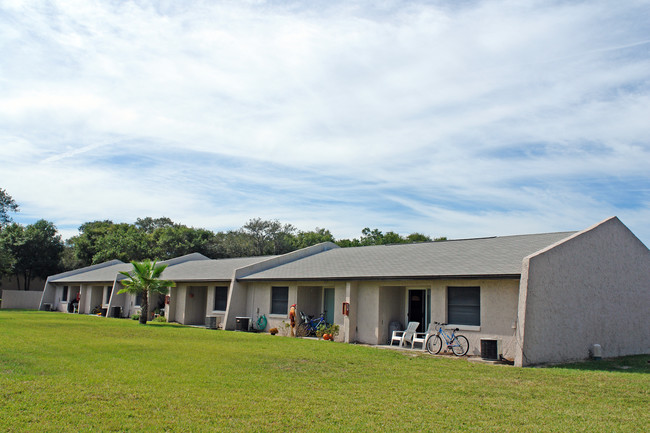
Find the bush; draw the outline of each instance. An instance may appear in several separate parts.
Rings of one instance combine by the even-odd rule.
[[[139,314],[133,314],[131,317],[132,320],[139,320],[140,316]]]
[[[157,316],[151,321],[155,322],[159,322],[166,323],[167,321],[165,317],[163,316]]]

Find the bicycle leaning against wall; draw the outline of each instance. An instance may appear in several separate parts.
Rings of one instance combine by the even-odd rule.
[[[446,323],[434,322],[434,323],[438,329],[435,334],[430,336],[425,344],[427,351],[432,354],[438,354],[443,346],[443,338],[448,349],[451,350],[455,355],[460,356],[467,354],[469,347],[468,339],[462,335],[456,334],[459,328],[452,329],[450,334],[442,327],[447,325]]]
[[[301,310],[300,315],[302,322],[298,325],[296,333],[297,337],[304,337],[316,335],[316,333],[321,327],[324,328],[328,326],[324,318],[324,314],[322,314],[317,318],[313,318],[313,316],[308,316],[303,312]]]

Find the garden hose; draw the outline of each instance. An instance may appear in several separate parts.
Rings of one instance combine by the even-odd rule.
[[[263,315],[259,317],[257,321],[257,329],[261,331],[262,331],[266,328],[267,324],[267,319],[265,315]]]

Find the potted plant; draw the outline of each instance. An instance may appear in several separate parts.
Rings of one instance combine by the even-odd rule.
[[[326,334],[328,335],[328,340],[334,341],[334,339],[339,333],[339,329],[340,329],[339,325],[335,324],[331,324],[326,330]]]
[[[318,339],[323,338],[324,334],[326,334],[328,328],[325,323],[321,323],[318,327],[316,331],[316,335]]]

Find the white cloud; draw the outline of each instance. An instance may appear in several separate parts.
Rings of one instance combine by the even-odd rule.
[[[0,48],[0,183],[22,204],[23,212],[74,225],[92,219],[134,220],[140,216],[166,215],[185,223],[217,229],[238,227],[251,216],[276,217],[304,228],[328,227],[339,237],[357,236],[365,225],[403,232],[431,230],[431,235],[474,236],[516,229],[523,232],[581,228],[612,214],[629,215],[631,228],[648,243],[650,233],[642,222],[649,209],[650,64],[648,32],[650,8],[646,2],[464,2],[459,5],[422,2],[286,3],[258,2],[109,3],[96,1],[54,2],[45,5],[38,2],[16,2],[0,6]],[[582,186],[581,179],[618,179],[624,190],[617,194]],[[125,208],[123,201],[139,190],[153,188],[165,198],[144,198]],[[621,195],[629,198],[629,205],[621,205]]]

